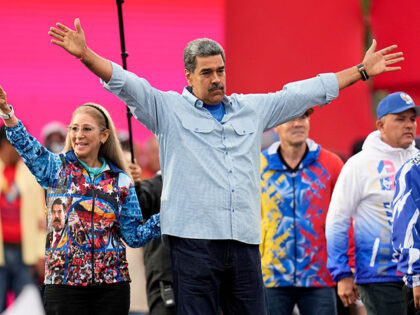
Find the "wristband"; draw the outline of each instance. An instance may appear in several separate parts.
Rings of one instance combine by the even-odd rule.
[[[82,53],[81,57],[77,58],[81,61],[83,61],[84,58],[86,54],[88,47],[87,49],[87,45],[86,44]]]
[[[10,112],[7,114],[0,112],[0,117],[5,120],[8,119],[10,119],[12,116],[13,118],[14,112],[12,105],[8,104],[9,108],[10,108]]]
[[[361,79],[364,81],[368,80],[369,78],[369,76],[366,71],[363,64],[362,63],[358,65],[357,64],[357,68],[358,70],[361,75]]]

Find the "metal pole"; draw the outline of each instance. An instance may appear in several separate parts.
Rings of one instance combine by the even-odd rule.
[[[123,66],[124,69],[127,70],[127,64],[126,60],[128,56],[128,54],[126,51],[125,44],[124,27],[123,22],[122,5],[124,2],[124,0],[117,0],[118,13],[119,27],[120,34],[121,54]],[[126,110],[128,123],[129,139],[131,158],[131,162],[134,163],[134,157],[133,140],[132,129],[131,120],[132,114],[128,107],[129,106],[126,106]]]

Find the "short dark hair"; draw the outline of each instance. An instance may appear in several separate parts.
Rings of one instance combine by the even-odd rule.
[[[184,65],[185,69],[191,72],[194,72],[196,65],[196,56],[203,57],[220,55],[225,63],[225,54],[223,49],[221,45],[215,41],[207,38],[200,38],[189,42],[184,50]]]
[[[55,205],[62,205],[64,210],[66,207],[66,205],[61,198],[58,198],[54,200],[51,206],[51,210]]]

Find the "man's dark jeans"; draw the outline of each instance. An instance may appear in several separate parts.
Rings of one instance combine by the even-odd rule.
[[[337,314],[337,308],[336,297],[334,288],[324,287],[278,287],[274,288],[266,288],[266,293],[268,304],[269,315],[291,315],[293,312],[294,306],[297,305],[299,310],[299,314],[304,315],[321,315],[325,314],[329,315],[333,315]]]
[[[383,282],[379,283],[373,283],[359,284],[357,285],[360,296],[368,315],[385,315],[406,314],[406,305],[402,288],[403,288],[404,282]]]
[[[168,236],[172,261],[175,294],[178,314],[189,315],[212,315],[219,314],[222,309],[224,315],[237,314],[262,315],[266,314],[263,283],[261,269],[261,260],[258,245],[251,245],[232,240],[209,240],[187,239]]]
[[[408,287],[405,285],[404,284],[403,291],[405,299],[405,302],[407,306],[407,315],[420,315],[420,309],[416,309],[414,305],[413,289]]]

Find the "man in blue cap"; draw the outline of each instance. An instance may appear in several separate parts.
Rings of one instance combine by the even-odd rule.
[[[355,302],[360,296],[366,308],[368,314],[403,314],[406,307],[402,290],[403,285],[402,274],[397,271],[398,258],[391,241],[392,210],[391,205],[395,189],[394,182],[396,173],[399,169],[417,150],[414,144],[414,140],[416,132],[416,118],[420,113],[419,109],[408,94],[400,91],[387,96],[378,104],[376,125],[377,130],[368,135],[364,143],[362,151],[350,158],[343,167],[334,189],[326,221],[326,234],[328,257],[328,268],[333,278],[337,283],[338,294],[346,307]],[[348,245],[348,230],[353,217],[355,244],[355,269],[354,274],[348,263],[347,249]]]

